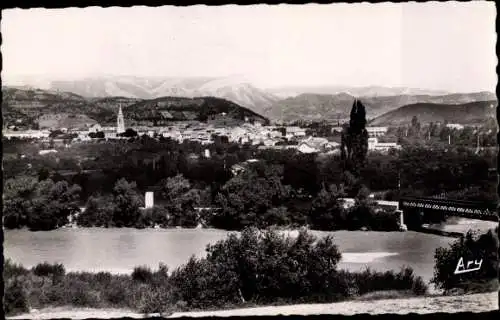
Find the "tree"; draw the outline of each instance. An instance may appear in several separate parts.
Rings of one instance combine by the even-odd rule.
[[[342,186],[338,187],[332,184],[329,188],[324,188],[318,193],[317,197],[313,200],[310,217],[312,228],[320,230],[334,230],[342,228],[345,224],[345,214],[340,198],[345,195]]]
[[[56,183],[49,179],[38,182],[36,178],[23,176],[13,179],[6,180],[4,191],[4,223],[7,228],[14,228],[26,226],[33,230],[50,230],[62,226],[68,222],[68,217],[78,211],[77,201],[81,190],[79,186],[75,185],[70,186],[67,181],[60,181]]]
[[[96,226],[97,227],[107,227],[113,225],[113,215],[115,208],[112,196],[91,196],[88,200],[86,206],[85,211],[79,214],[76,221],[79,226],[88,227]]]
[[[278,175],[279,169],[274,166],[267,168],[260,168],[260,170],[258,165],[254,167],[250,166],[243,172],[229,180],[221,189],[217,195],[215,201],[217,206],[222,208],[222,213],[213,218],[212,222],[219,227],[229,229],[240,229],[245,226],[250,225],[255,225],[257,222],[257,217],[266,213],[270,208],[281,205],[288,196],[290,190],[281,183],[281,179]]]
[[[135,225],[140,215],[139,209],[143,204],[142,199],[136,190],[136,183],[134,182],[129,183],[123,178],[116,182],[113,192],[115,208],[113,214],[113,222],[118,227],[131,227]]]
[[[357,173],[364,163],[368,149],[368,133],[366,129],[366,113],[364,105],[357,99],[355,99],[351,112],[349,126],[343,129],[341,140],[341,158],[346,161],[348,165],[353,171]]]
[[[105,136],[104,132],[100,131],[96,132],[93,132],[89,133],[89,137],[95,139],[104,139],[105,137]]]
[[[126,137],[130,138],[137,137],[138,135],[138,133],[134,130],[130,128],[129,128],[125,130],[126,131],[117,135],[121,137]]]
[[[175,199],[179,197],[191,189],[191,185],[188,179],[184,178],[183,174],[177,174],[176,176],[167,178],[160,183],[161,189],[161,194],[163,198],[171,202]]]
[[[411,127],[412,135],[418,136],[420,132],[421,126],[417,116],[413,116],[411,122]]]

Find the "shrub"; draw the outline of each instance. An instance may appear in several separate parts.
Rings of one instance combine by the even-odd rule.
[[[147,314],[155,313],[159,313],[160,316],[167,315],[166,312],[168,313],[172,310],[170,298],[168,291],[164,286],[159,288],[155,288],[152,290],[147,290],[141,297],[139,304],[139,312]]]
[[[362,295],[371,292],[390,290],[399,290],[401,291],[412,290],[415,295],[424,295],[427,291],[427,286],[421,277],[415,276],[412,269],[408,267],[402,269],[398,274],[393,271],[379,272],[373,271],[368,268],[361,272],[352,274],[354,279],[354,284],[357,288],[357,294]]]
[[[10,315],[20,313],[24,313],[29,311],[28,295],[25,289],[25,284],[19,276],[13,279],[14,280],[6,282],[4,297],[4,310],[7,315]]]
[[[437,248],[434,256],[435,262],[434,271],[434,275],[431,281],[437,288],[448,290],[455,288],[461,288],[467,291],[473,283],[497,278],[498,272],[498,243],[497,228],[494,232],[490,231],[478,237],[476,233],[468,230],[467,234],[454,242],[447,248]],[[482,259],[481,268],[477,271],[458,274],[454,274],[461,257],[465,265],[469,261]]]
[[[51,276],[60,277],[64,275],[65,273],[65,269],[63,265],[61,264],[49,264],[48,262],[44,262],[39,264],[32,268],[32,272],[37,276],[44,277]]]
[[[22,266],[22,265],[14,263],[11,259],[6,259],[4,263],[4,265],[3,276],[4,280],[10,279],[19,276],[27,275],[30,271]]]
[[[135,281],[144,282],[142,283],[151,282],[153,278],[153,273],[150,268],[143,266],[139,267],[135,267],[132,273],[132,279]]]
[[[65,292],[67,292],[68,298],[70,304],[79,307],[98,307],[100,302],[100,293],[91,287],[90,283],[84,281],[80,279],[69,279],[69,281],[65,283]]]

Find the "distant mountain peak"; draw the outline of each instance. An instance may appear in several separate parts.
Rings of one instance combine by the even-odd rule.
[[[193,98],[192,97],[212,96],[229,100],[259,113],[276,101],[278,98],[266,91],[258,88],[252,85],[244,75],[233,75],[225,77],[212,78],[208,77],[183,78],[177,77],[143,77],[122,75],[116,76],[107,75],[100,77],[87,77],[79,80],[55,81],[51,81],[47,89],[58,89],[75,93],[87,97],[99,97],[120,96],[143,99],[151,99],[164,96],[181,97]]]

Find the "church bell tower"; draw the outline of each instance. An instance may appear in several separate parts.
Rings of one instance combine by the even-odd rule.
[[[119,111],[117,119],[117,134],[119,134],[125,132],[125,129],[124,118],[121,106],[120,104]]]

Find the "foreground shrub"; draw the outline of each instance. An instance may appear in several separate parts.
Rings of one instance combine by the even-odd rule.
[[[474,286],[477,291],[477,286],[472,285],[475,283],[489,283],[487,281],[498,278],[498,226],[494,232],[490,231],[479,236],[474,232],[470,231],[464,236],[454,242],[447,248],[437,248],[434,256],[435,260],[434,275],[430,282],[437,288],[448,290],[455,288],[460,288],[467,291]],[[478,261],[482,259],[481,268],[473,272],[469,272],[460,274],[454,274],[460,259],[463,259],[464,266],[470,261]]]
[[[44,262],[44,263],[39,264],[32,268],[33,273],[37,276],[44,277],[51,276],[60,277],[64,275],[65,273],[65,269],[63,265],[61,264],[49,264],[48,262]]]
[[[362,272],[356,273],[352,273],[354,280],[352,285],[356,287],[357,295],[363,295],[370,292],[389,290],[405,291],[410,290],[417,295],[424,295],[428,290],[427,286],[421,277],[415,276],[413,270],[408,267],[404,267],[398,274],[393,271],[379,272],[373,271],[368,268]]]
[[[3,276],[4,280],[14,278],[18,276],[24,276],[28,274],[29,274],[29,270],[23,267],[22,265],[14,263],[11,259],[6,259],[4,262]]]
[[[156,287],[151,290],[145,291],[140,300],[138,310],[142,313],[147,314],[158,313],[162,316],[167,316],[172,313],[171,300],[171,296],[169,290],[165,287]]]
[[[4,310],[6,314],[11,314],[24,313],[29,311],[28,295],[25,288],[26,283],[20,279],[22,277],[17,277],[5,283],[4,302]]]
[[[229,304],[237,304],[246,302],[263,303],[275,302],[279,300],[293,300],[306,299],[310,296],[330,294],[334,291],[339,289],[333,286],[334,281],[329,281],[341,256],[337,248],[329,237],[318,240],[305,231],[301,231],[297,238],[286,237],[273,230],[269,230],[262,233],[254,229],[245,229],[239,237],[233,234],[226,239],[207,247],[207,258],[200,259],[191,258],[187,264],[175,270],[171,277],[172,283],[176,290],[175,298],[186,302],[189,307],[211,307]]]
[[[145,282],[151,282],[153,278],[153,273],[150,268],[143,266],[139,267],[135,267],[132,273],[132,278],[134,281]]]

